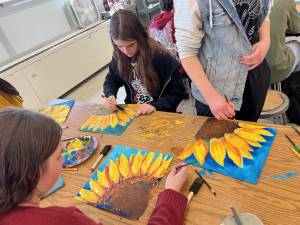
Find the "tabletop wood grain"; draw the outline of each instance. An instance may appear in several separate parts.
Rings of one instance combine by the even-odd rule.
[[[291,145],[284,137],[284,133],[288,134],[294,141],[300,144],[300,136],[293,130],[287,126],[269,125],[279,130],[257,185],[250,184],[216,173],[212,176],[206,176],[207,180],[217,193],[217,198],[206,188],[201,188],[200,192],[193,199],[186,209],[185,224],[192,225],[218,225],[222,223],[223,219],[231,214],[230,205],[234,205],[239,212],[250,212],[255,214],[267,225],[292,225],[300,224],[300,159],[289,149]],[[95,208],[84,203],[74,200],[75,195],[90,177],[90,168],[105,144],[120,145],[170,153],[170,147],[185,147],[207,118],[171,113],[157,112],[151,115],[141,116],[135,120],[121,136],[86,133],[97,137],[100,144],[96,154],[80,166],[78,172],[62,172],[66,184],[64,187],[42,201],[41,206],[44,207],[53,205],[66,206],[76,206],[91,218],[106,225],[125,224],[146,224],[155,204],[158,193],[164,189],[165,177],[160,184],[140,221],[131,221],[100,209]],[[80,125],[102,106],[98,105],[76,102],[66,122],[68,128],[63,130],[63,138],[84,135],[79,129]],[[197,175],[191,169],[182,192],[186,194],[189,187]],[[295,176],[288,179],[275,179],[274,175],[281,175],[292,171]],[[178,160],[173,160],[172,165],[176,164]]]

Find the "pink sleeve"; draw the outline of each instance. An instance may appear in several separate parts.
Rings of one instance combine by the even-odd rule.
[[[148,222],[148,225],[182,225],[184,220],[184,214],[187,203],[187,197],[180,193],[170,189],[167,189],[165,190],[159,194],[155,209],[154,210]]]

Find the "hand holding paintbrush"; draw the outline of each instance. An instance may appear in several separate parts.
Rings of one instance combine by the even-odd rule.
[[[118,105],[116,100],[115,96],[112,95],[108,97],[104,97],[106,96],[103,94],[101,94],[101,96],[105,101],[104,105],[105,105],[106,108],[112,111],[120,110],[123,111],[124,109],[124,108]]]
[[[173,167],[166,180],[165,187],[167,189],[171,189],[178,192],[180,191],[186,179],[187,175],[187,167],[183,167],[179,169],[176,169],[176,167]],[[180,164],[176,166],[186,165],[182,163],[180,163]]]
[[[230,102],[229,101],[226,95],[224,95],[226,102],[232,106],[234,110],[234,105]],[[235,115],[232,117],[235,123],[238,124],[238,123],[235,118]]]

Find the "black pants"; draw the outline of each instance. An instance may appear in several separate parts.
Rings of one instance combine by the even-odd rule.
[[[258,119],[262,110],[267,92],[270,82],[271,73],[268,65],[265,59],[262,64],[252,70],[248,72],[247,78],[243,95],[243,102],[240,111],[237,111],[235,118],[239,120],[252,121],[256,122]],[[197,115],[213,117],[213,115],[210,110],[208,106],[196,100],[196,105]]]

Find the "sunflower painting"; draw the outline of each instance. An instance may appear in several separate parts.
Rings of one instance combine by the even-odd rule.
[[[91,132],[96,133],[100,133],[116,135],[121,135],[127,128],[131,123],[135,117],[138,105],[134,104],[129,104],[124,107],[124,110],[119,110],[115,112],[111,113],[105,109],[100,111],[94,115],[93,115],[81,126],[80,130],[83,131]]]
[[[57,100],[52,102],[49,106],[39,110],[39,112],[44,114],[50,117],[60,124],[64,123],[70,111],[73,106],[75,101],[73,100],[69,100],[59,99]]]
[[[154,190],[154,186],[160,181],[165,174],[173,158],[173,156],[169,154],[150,152],[143,150],[138,150],[122,146],[116,146],[109,155],[101,164],[84,186],[76,195],[75,199],[81,201],[85,202],[98,208],[104,209],[124,217],[137,220],[142,216],[148,204],[151,194]]]
[[[183,151],[176,152],[177,158],[189,162],[197,161],[197,166],[224,174],[243,181],[256,184],[272,145],[276,135],[277,130],[273,128],[269,128],[263,125],[241,122],[237,123],[232,121],[219,121],[213,118],[209,118],[196,135],[195,141],[187,145]]]

